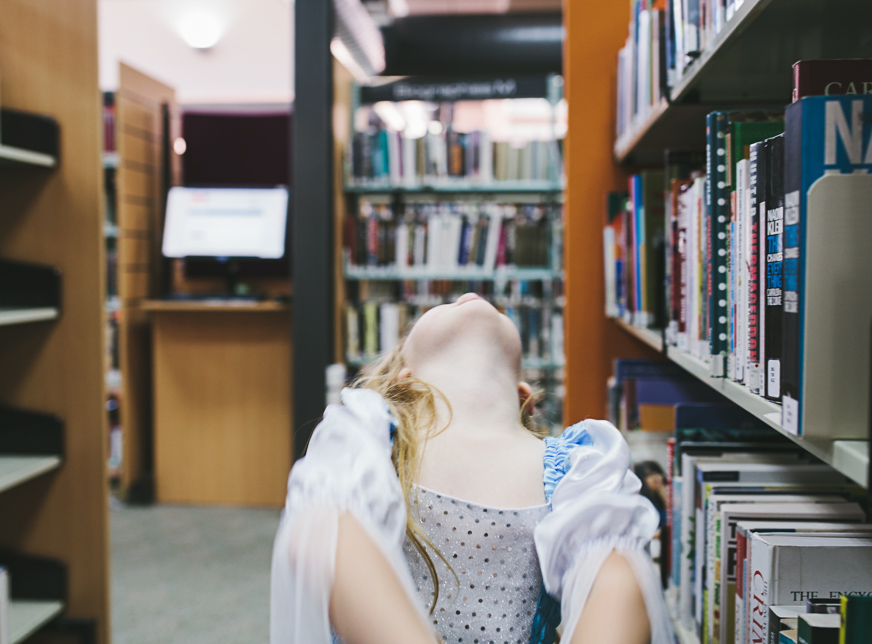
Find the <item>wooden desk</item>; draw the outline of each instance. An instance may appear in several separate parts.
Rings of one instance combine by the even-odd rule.
[[[152,317],[155,475],[157,501],[168,503],[221,504],[280,507],[284,502],[292,448],[290,309],[286,305],[274,302],[245,303],[221,301],[147,301],[141,305]]]

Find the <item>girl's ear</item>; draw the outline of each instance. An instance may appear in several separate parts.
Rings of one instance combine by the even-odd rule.
[[[532,388],[530,384],[524,381],[520,381],[518,385],[518,394],[520,406],[523,408],[524,406],[533,394]]]
[[[403,380],[408,378],[412,376],[411,370],[407,367],[403,367],[399,372],[397,376],[397,381]]]

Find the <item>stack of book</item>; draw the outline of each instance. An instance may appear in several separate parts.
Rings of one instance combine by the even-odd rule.
[[[850,79],[860,67],[872,73],[872,61],[802,61],[794,67],[796,101],[784,110],[756,109],[716,111],[707,116],[707,146],[705,151],[666,151],[664,170],[646,171],[630,178],[629,193],[611,195],[605,229],[606,312],[639,326],[665,327],[667,343],[708,363],[711,376],[728,378],[783,407],[781,427],[797,435],[821,431],[833,438],[864,438],[868,432],[869,320],[872,315],[872,269],[868,247],[872,226],[867,207],[872,189],[872,94],[820,95],[838,85],[844,89],[863,85]]]
[[[438,133],[429,132],[420,138],[412,138],[401,132],[377,127],[355,134],[350,151],[350,163],[352,176],[355,183],[367,185],[408,186],[437,184],[449,181],[462,181],[484,185],[502,181],[522,181],[555,182],[562,176],[562,163],[559,143],[555,140],[537,140],[521,142],[493,141],[488,131],[459,132],[448,127]]]
[[[666,557],[662,557],[678,620],[696,633],[703,644],[766,643],[770,607],[804,607],[808,598],[836,598],[849,593],[872,594],[872,529],[861,506],[867,492],[827,466],[808,462],[806,454],[775,432],[758,426],[727,426],[732,420],[720,408],[694,404],[683,410],[676,406],[676,430],[670,446]]]
[[[562,208],[558,203],[553,205],[486,202],[388,203],[361,198],[357,215],[346,218],[345,245],[347,266],[391,267],[398,270],[411,269],[442,271],[470,269],[487,273],[504,266],[550,268],[562,265]]]

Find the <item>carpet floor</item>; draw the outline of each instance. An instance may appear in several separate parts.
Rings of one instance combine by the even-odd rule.
[[[112,547],[112,630],[114,644],[264,644],[268,642],[269,582],[272,542],[278,525],[279,511],[247,508],[158,506],[148,507],[114,507],[110,515]]]

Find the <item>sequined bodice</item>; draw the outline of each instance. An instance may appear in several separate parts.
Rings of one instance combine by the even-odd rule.
[[[534,527],[550,512],[547,505],[521,509],[498,509],[467,502],[420,487],[413,487],[413,512],[417,508],[418,519],[423,530],[451,565],[452,572],[441,559],[431,553],[439,578],[439,598],[431,619],[444,644],[527,644],[542,585],[542,579],[533,539]],[[428,608],[432,602],[433,592],[432,580],[424,561],[407,539],[404,550],[420,598]]]

